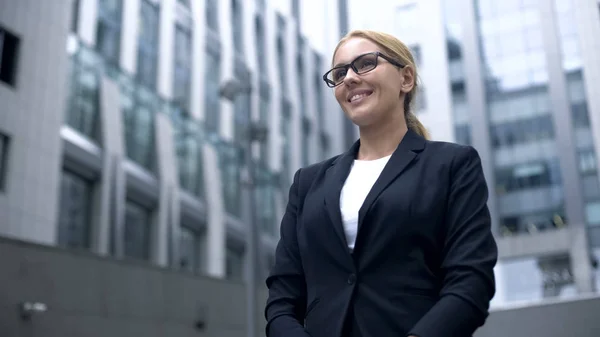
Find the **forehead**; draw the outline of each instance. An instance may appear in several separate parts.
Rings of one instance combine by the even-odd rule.
[[[367,53],[376,51],[380,51],[378,46],[374,43],[369,40],[362,38],[352,38],[342,44],[338,49],[334,57],[333,63],[334,65],[341,64],[349,63],[350,62],[360,55]]]

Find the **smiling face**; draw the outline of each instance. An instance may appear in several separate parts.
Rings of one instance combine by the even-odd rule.
[[[413,89],[414,81],[410,67],[400,69],[380,56],[376,58],[377,66],[372,70],[359,75],[354,72],[351,68],[337,76],[343,77],[343,82],[334,88],[335,97],[345,113],[352,122],[360,127],[367,127],[375,124],[384,123],[392,118],[395,113],[402,110],[404,95]],[[344,42],[337,50],[334,56],[334,65],[344,65],[353,61],[358,57],[367,53],[380,52],[389,57],[377,44],[365,38],[354,37]]]

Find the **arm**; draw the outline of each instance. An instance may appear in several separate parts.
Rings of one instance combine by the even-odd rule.
[[[296,222],[299,202],[298,197],[298,188],[300,169],[295,174],[289,194],[289,201],[281,223],[281,237],[276,248],[275,263],[266,282],[269,291],[269,295],[265,310],[265,316],[267,321],[266,332],[266,337],[310,337],[305,331],[302,322],[304,318],[306,307],[306,286],[303,269],[300,259],[300,254],[297,241]]]
[[[409,334],[420,337],[430,337],[453,336],[461,337],[471,336],[477,328],[483,325],[488,315],[489,304],[495,293],[494,267],[497,260],[497,247],[491,231],[491,219],[487,205],[488,191],[479,156],[474,147],[460,148],[451,166],[451,186],[448,198],[445,235],[441,268],[443,283],[438,303],[413,327]]]

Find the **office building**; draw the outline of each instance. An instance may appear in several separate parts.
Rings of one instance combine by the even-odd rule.
[[[80,0],[49,2],[0,0],[0,197],[0,235],[118,258],[130,259],[235,280],[242,280],[248,224],[242,213],[242,145],[249,119],[268,129],[266,141],[255,145],[253,156],[256,169],[254,205],[260,230],[261,253],[260,266],[263,271],[270,265],[292,176],[296,169],[343,151],[342,130],[331,126],[340,124],[342,116],[325,112],[336,103],[321,78],[328,67],[329,40],[321,40],[317,49],[299,28],[298,4],[286,3],[284,12],[269,1],[165,0]],[[331,20],[332,29],[323,26],[325,34],[339,34],[337,20]],[[336,8],[333,2],[313,4]]]
[[[408,43],[418,57],[424,86],[425,109],[418,115],[431,132],[434,139],[450,140],[474,146],[480,154],[490,191],[489,204],[500,253],[497,275],[498,291],[493,306],[516,302],[537,301],[546,298],[562,298],[598,291],[600,275],[596,266],[600,257],[600,186],[599,182],[600,120],[600,24],[600,5],[594,0],[521,0],[501,1],[481,0],[471,1],[421,0],[396,2],[386,27]]]

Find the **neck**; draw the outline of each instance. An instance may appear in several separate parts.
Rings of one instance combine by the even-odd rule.
[[[389,114],[395,117],[384,120],[377,124],[360,128],[360,147],[358,152],[357,159],[362,160],[372,160],[391,155],[396,149],[408,130],[407,126],[404,120],[404,112]]]

